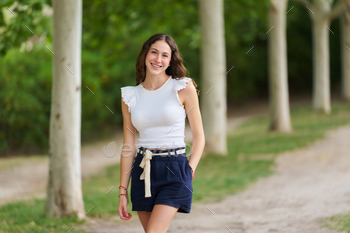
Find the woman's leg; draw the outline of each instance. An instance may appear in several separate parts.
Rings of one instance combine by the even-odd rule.
[[[149,221],[150,215],[151,217],[151,212],[141,211],[137,211],[138,215],[138,216],[143,227],[145,232],[146,232],[147,226]]]
[[[174,217],[178,210],[179,209],[171,206],[161,204],[157,204],[156,206],[155,204],[148,222],[146,233],[166,233]]]

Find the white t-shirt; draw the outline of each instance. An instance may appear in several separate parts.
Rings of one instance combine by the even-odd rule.
[[[132,123],[139,133],[140,136],[138,140],[137,148],[141,147],[148,148],[166,148],[185,147],[184,137],[186,112],[184,107],[181,103],[178,95],[178,91],[186,87],[187,83],[192,79],[186,77],[178,79],[173,79],[171,75],[166,82],[159,88],[155,90],[148,90],[143,87],[141,82],[138,86],[128,86],[120,88],[123,101],[128,105],[128,110],[131,114],[131,119]]]

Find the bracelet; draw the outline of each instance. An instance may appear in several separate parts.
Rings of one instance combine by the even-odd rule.
[[[126,196],[127,200],[127,203],[129,203],[129,199],[127,194],[119,194],[119,197],[123,195]]]
[[[125,189],[126,193],[128,193],[128,191],[124,186],[120,185],[118,188],[120,189],[121,188]]]

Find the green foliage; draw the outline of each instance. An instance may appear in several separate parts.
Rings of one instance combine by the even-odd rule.
[[[196,80],[200,87],[199,77],[200,51],[200,28],[198,20],[199,14],[196,0],[178,1],[165,0],[152,3],[138,0],[101,1],[97,0],[83,1],[83,50],[94,51],[99,56],[103,56],[106,68],[113,70],[115,75],[131,85],[134,83],[135,61],[143,42],[150,36],[158,32],[163,32],[172,36],[177,42],[192,77]],[[233,68],[228,74],[228,99],[239,99],[258,94],[267,94],[267,30],[268,0],[258,1],[251,1],[239,0],[237,1],[224,1],[225,27],[225,35],[227,51],[227,70]],[[312,75],[311,36],[311,25],[309,16],[304,6],[290,2],[288,9],[294,8],[287,14],[289,84],[291,91],[311,91]],[[42,8],[50,4],[49,0],[31,0],[21,1],[21,6],[13,0],[0,3],[0,22],[7,22],[0,37],[0,46],[2,53],[12,47],[17,47],[32,35],[26,27],[27,26],[38,35],[44,35],[49,42],[52,38],[51,25],[52,19],[42,15]],[[332,30],[335,34],[330,34],[332,85],[338,85],[340,80],[339,23],[335,20]],[[14,17],[4,6],[13,7]],[[8,20],[4,20],[4,12],[7,16]]]
[[[31,52],[20,52],[17,50],[10,50],[4,59],[0,59],[0,68],[1,72],[0,85],[0,129],[0,154],[27,153],[47,153],[48,147],[48,142],[51,96],[52,74],[51,53],[45,48],[39,47],[35,47]],[[84,141],[100,137],[108,133],[112,125],[116,126],[121,120],[120,108],[121,98],[119,89],[123,84],[117,80],[117,76],[113,74],[113,69],[109,72],[105,65],[104,58],[97,54],[85,50],[82,55],[82,140]],[[96,133],[96,129],[101,129],[97,132]],[[112,110],[113,115],[108,108]]]
[[[146,1],[134,0],[104,1],[93,0],[83,1],[82,68],[82,139],[92,139],[101,136],[91,132],[97,127],[103,136],[114,129],[110,126],[121,124],[122,118],[120,111],[120,87],[131,85],[135,85],[135,63],[143,43],[153,34],[162,32],[170,35],[175,39],[190,74],[201,90],[200,71],[200,33],[198,0],[183,0],[175,1],[169,0],[157,1],[150,4]],[[48,126],[41,126],[48,123],[48,113],[50,97],[49,92],[51,69],[50,55],[44,46],[52,47],[52,17],[43,15],[43,9],[50,8],[51,0],[29,0],[21,1],[8,0],[0,2],[0,52],[4,53],[13,49],[23,48],[23,43],[29,39],[35,43],[37,47],[42,48],[46,58],[39,57],[40,63],[29,53],[12,52],[8,56],[0,58],[1,70],[0,82],[10,89],[1,94],[7,103],[0,103],[7,117],[0,119],[0,125],[5,131],[0,132],[0,152],[7,148],[22,148],[29,144],[44,147],[47,143]],[[267,96],[268,91],[267,60],[267,21],[269,0],[257,1],[239,0],[235,1],[224,1],[225,34],[227,69],[227,89],[228,101],[241,101],[253,95]],[[293,8],[287,15],[288,65],[289,90],[293,93],[312,92],[312,73],[311,22],[306,8],[290,1],[288,9]],[[331,59],[331,87],[337,87],[340,82],[339,22],[335,21],[330,29],[335,33],[330,33]],[[19,142],[22,132],[12,129],[14,123],[23,129],[29,129],[26,125],[31,124],[30,136]],[[46,86],[45,93],[29,95],[27,91],[42,85]],[[21,101],[29,101],[21,109],[13,108],[16,97],[17,105]],[[14,85],[21,91],[19,96],[8,93],[14,90]],[[19,73],[16,65],[21,60]],[[39,110],[39,116],[30,116]],[[34,35],[28,30],[27,26],[36,34]],[[6,7],[12,9],[14,16]],[[17,113],[27,115],[13,116]],[[8,113],[10,105],[13,111]],[[29,82],[25,84],[17,85],[22,82]],[[15,57],[19,54],[23,59]],[[6,81],[11,77],[14,81]],[[16,135],[9,138],[8,134]],[[107,109],[112,109],[114,115]]]
[[[10,0],[0,1],[0,54],[4,55],[12,48],[16,48],[20,47],[22,43],[27,41],[29,39],[38,39],[41,35],[45,38],[51,38],[52,36],[51,26],[52,18],[44,15],[43,12],[43,8],[45,4],[48,4],[49,0],[23,0],[19,3],[18,1]]]
[[[307,91],[311,93],[312,89],[313,76],[312,69],[313,66],[312,61],[312,25],[308,9],[302,4],[296,4],[295,1],[289,1],[289,9],[294,8],[287,14],[287,39],[288,61],[288,71],[289,87],[291,92],[298,93]],[[335,19],[332,23],[330,27],[333,33],[329,32],[329,36],[330,42],[329,46],[330,58],[330,69],[331,73],[330,80],[332,87],[339,87],[341,74],[340,67],[341,62],[340,49],[340,36],[339,19]]]
[[[0,60],[0,69],[2,74],[0,81],[0,111],[0,129],[0,151],[3,152],[10,148],[12,149],[19,148],[27,150],[34,146],[43,146],[48,144],[48,135],[51,88],[51,71],[50,56],[46,51],[42,52],[34,51],[30,53],[22,53],[15,50],[10,50],[5,59]]]
[[[224,5],[225,19],[225,36],[227,63],[227,71],[230,71],[227,75],[228,98],[232,100],[236,100],[245,98],[254,94],[259,94],[263,90],[267,90],[267,35],[265,34],[268,30],[267,19],[268,12],[267,12],[269,0],[261,1],[225,1]]]
[[[100,54],[104,54],[106,66],[116,71],[116,75],[130,85],[135,85],[135,67],[136,59],[141,49],[143,43],[152,35],[156,33],[164,33],[168,34],[174,38],[185,61],[191,75],[197,81],[199,77],[199,40],[200,36],[199,32],[197,3],[195,0],[185,1],[174,1],[168,0],[152,2],[152,3],[137,0],[101,1],[83,1],[83,49],[92,50]]]

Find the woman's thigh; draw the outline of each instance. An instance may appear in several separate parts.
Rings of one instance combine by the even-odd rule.
[[[154,232],[161,233],[166,233],[170,225],[178,210],[179,209],[171,206],[160,204],[156,204],[153,209],[147,225],[146,232],[149,233],[156,233]]]
[[[149,221],[150,215],[151,217],[151,212],[141,211],[137,211],[138,215],[138,216],[143,227],[145,232],[146,232],[147,226]]]

